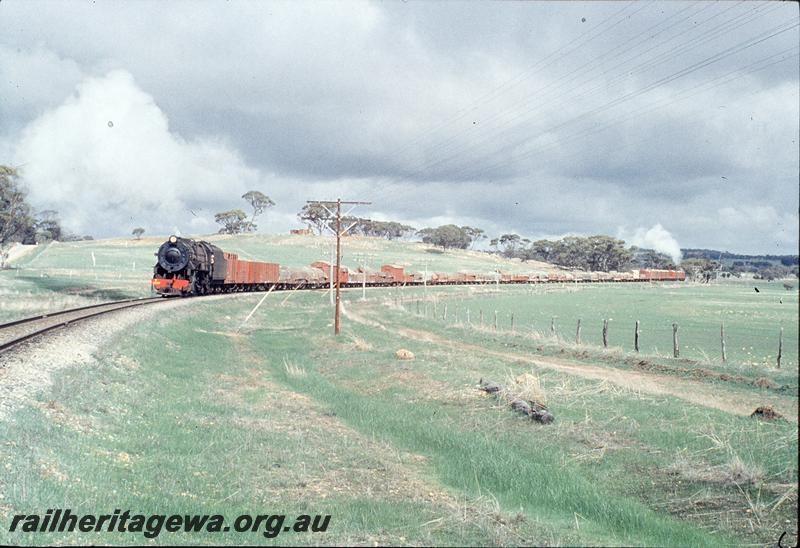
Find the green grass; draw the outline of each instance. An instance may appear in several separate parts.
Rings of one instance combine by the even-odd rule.
[[[79,300],[78,306],[104,300],[141,297],[150,295],[150,282],[157,249],[166,239],[166,235],[138,240],[120,239],[71,242],[56,242],[38,247],[10,262],[13,270],[0,271],[0,322],[72,306],[72,301]],[[405,265],[409,271],[425,271],[426,265],[430,272],[455,272],[462,270],[490,273],[498,269],[509,272],[545,271],[551,267],[538,263],[520,263],[484,253],[456,250],[441,252],[421,243],[389,241],[371,238],[352,237],[345,240],[343,265],[356,269],[359,264],[358,253],[368,256],[366,264],[375,270],[388,263]],[[246,259],[267,261],[292,266],[306,266],[318,260],[328,261],[334,241],[333,237],[260,235],[252,234],[198,236]],[[65,293],[70,297],[66,301],[62,298]]]
[[[770,513],[789,484],[797,483],[797,424],[760,422],[686,404],[670,398],[648,397],[550,371],[537,371],[557,423],[546,428],[519,417],[473,388],[480,376],[501,380],[529,369],[512,362],[407,339],[345,319],[344,335],[336,341],[330,333],[330,311],[323,293],[297,293],[282,307],[283,295],[271,295],[238,335],[231,333],[261,296],[192,303],[192,314],[150,322],[106,343],[93,363],[59,373],[53,386],[39,394],[40,404],[21,409],[10,422],[0,422],[0,494],[0,525],[14,512],[32,512],[60,506],[98,514],[120,508],[141,512],[222,513],[230,519],[241,513],[332,513],[331,529],[323,535],[282,535],[270,541],[253,534],[210,536],[162,533],[157,544],[271,543],[455,544],[706,545],[772,541],[775,523],[793,515],[797,497]],[[0,526],[0,543],[132,543],[143,539],[119,534],[13,536]],[[763,476],[759,484],[729,485],[719,476],[735,458]],[[748,496],[761,523],[744,531]],[[413,362],[397,362],[393,352],[402,345],[418,355]],[[701,479],[691,475],[686,463],[715,473]],[[712,505],[716,518],[693,515]],[[368,312],[375,304],[348,304]],[[387,309],[388,317],[412,315]]]
[[[609,345],[633,351],[635,321],[640,320],[640,349],[642,353],[672,356],[672,323],[679,325],[680,356],[709,363],[721,363],[720,324],[725,324],[727,358],[730,366],[746,366],[753,371],[775,366],[780,328],[783,327],[782,367],[788,371],[796,371],[798,363],[798,291],[785,291],[780,282],[728,282],[714,285],[678,284],[608,284],[550,285],[527,287],[508,286],[496,291],[490,288],[475,288],[444,294],[436,308],[441,320],[444,303],[448,303],[448,321],[465,323],[468,308],[472,325],[479,325],[479,311],[483,311],[485,326],[493,326],[494,311],[498,311],[498,329],[510,330],[512,313],[517,333],[536,332],[548,337],[553,319],[558,337],[567,342],[575,342],[577,320],[581,319],[581,343],[590,346],[601,347],[603,319],[609,319]],[[415,302],[407,302],[406,307],[416,313]],[[428,317],[433,317],[433,303],[428,303]],[[755,283],[759,288],[759,294],[752,289]]]

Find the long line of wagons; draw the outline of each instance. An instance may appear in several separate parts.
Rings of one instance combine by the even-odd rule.
[[[171,236],[159,247],[152,283],[153,288],[158,294],[187,296],[220,293],[265,290],[274,287],[278,289],[308,289],[328,287],[335,269],[328,262],[319,261],[305,267],[288,267],[275,263],[241,260],[236,254],[227,252],[207,242]],[[407,272],[403,266],[385,264],[378,271],[363,267],[353,270],[343,267],[339,270],[339,282],[342,287],[437,285],[518,284],[580,282],[684,281],[684,271],[643,269],[621,272],[559,272],[523,274],[498,272],[484,273],[460,272],[455,273],[433,272]]]

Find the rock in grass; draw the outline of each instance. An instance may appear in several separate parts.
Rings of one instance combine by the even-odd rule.
[[[549,411],[545,410],[533,410],[530,414],[532,419],[543,424],[550,424],[554,421],[554,417]]]
[[[488,393],[496,393],[500,392],[503,388],[500,384],[493,382],[488,381],[484,382],[481,379],[481,384],[480,389]]]
[[[776,411],[770,406],[760,406],[749,416],[763,420],[772,420],[784,418]]]
[[[513,409],[518,412],[528,415],[530,415],[532,410],[529,404],[523,400],[519,399],[515,399],[510,404]]]
[[[412,360],[416,357],[415,356],[412,352],[406,349],[400,349],[395,352],[397,359],[404,360]]]

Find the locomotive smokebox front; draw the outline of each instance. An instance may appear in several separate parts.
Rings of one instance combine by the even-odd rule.
[[[189,251],[186,247],[180,240],[173,236],[159,248],[158,255],[158,261],[161,268],[170,273],[182,270],[188,265],[189,259]]]

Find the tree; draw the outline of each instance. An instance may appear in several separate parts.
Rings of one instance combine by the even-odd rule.
[[[31,230],[35,222],[31,214],[31,209],[25,199],[25,194],[19,183],[19,175],[16,169],[6,166],[0,165],[0,267],[4,267],[7,256],[6,246],[12,242],[21,241],[24,235]]]
[[[471,244],[471,238],[463,228],[452,224],[448,224],[435,228],[424,228],[416,233],[421,237],[423,242],[439,246],[445,249],[450,248],[465,249]]]
[[[34,228],[33,243],[40,243],[50,241],[58,241],[62,240],[65,234],[60,224],[57,211],[52,210],[45,210],[38,213],[35,217]]]
[[[632,255],[632,261],[631,266],[636,268],[653,269],[675,269],[676,267],[672,259],[667,255],[650,249],[633,246],[629,249]]]
[[[706,259],[692,258],[683,261],[682,266],[687,274],[690,278],[707,284],[714,276],[719,267],[719,263],[716,261]]]
[[[414,227],[393,221],[378,221],[366,218],[350,217],[342,217],[342,223],[343,227],[352,227],[348,233],[383,238],[390,240],[402,238],[414,233],[415,231]],[[334,230],[332,219],[327,224]]]
[[[298,219],[314,227],[320,235],[333,219],[330,213],[323,207],[319,204],[314,203],[312,204],[306,204],[297,215]]]
[[[516,249],[521,240],[520,236],[516,234],[502,234],[499,239],[499,244],[503,246],[504,248],[502,252],[503,255],[510,258],[516,256]]]
[[[480,239],[486,239],[487,237],[482,229],[474,227],[466,226],[461,227],[470,238],[470,243],[468,247],[472,248],[473,245]]]
[[[134,235],[137,240],[140,240],[142,235],[145,231],[145,229],[141,227],[138,227],[134,229],[133,228],[132,235]]]
[[[631,254],[625,247],[625,241],[604,235],[595,235],[584,239],[579,243],[580,247],[585,249],[586,261],[587,270],[596,271],[617,271],[625,269],[629,265],[631,258]]]
[[[266,210],[266,209],[275,205],[274,201],[266,195],[257,190],[252,190],[245,193],[242,197],[244,199],[249,203],[253,210],[253,213],[250,220],[250,224],[255,230],[255,218]]]
[[[236,209],[215,214],[215,222],[223,226],[218,232],[222,234],[236,234],[250,232],[254,232],[254,226],[252,222],[246,220],[247,216],[245,212],[240,209]]]

